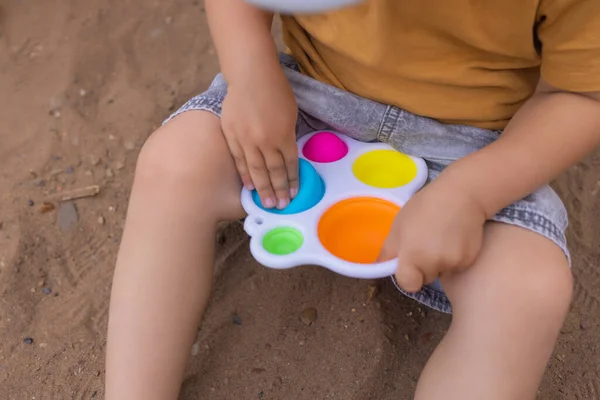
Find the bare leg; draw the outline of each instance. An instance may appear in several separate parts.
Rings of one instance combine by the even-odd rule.
[[[568,311],[572,292],[572,277],[564,254],[553,242],[539,235],[517,227],[496,223],[489,223],[486,229],[483,249],[475,265],[469,271],[442,279],[442,284],[453,305],[453,321],[447,334],[433,354],[422,374],[415,398],[419,400],[482,400],[534,400],[548,361],[553,351],[560,329]]]
[[[212,280],[216,226],[219,221],[241,218],[244,214],[239,201],[241,185],[220,128],[220,120],[209,112],[191,111],[179,116],[154,133],[143,148],[139,158],[124,232],[113,282],[108,333],[106,400],[161,400],[176,399],[198,325],[210,294]]]

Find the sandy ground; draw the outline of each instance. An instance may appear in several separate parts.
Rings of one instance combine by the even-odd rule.
[[[148,1],[134,0],[51,0],[1,1],[0,6],[0,287],[0,399],[103,399],[104,358],[110,283],[137,154],[146,137],[176,107],[207,86],[218,67],[208,34],[201,0]],[[449,325],[449,317],[427,310],[396,293],[388,281],[370,282],[347,279],[311,266],[282,273],[262,268],[249,257],[247,239],[238,225],[229,226],[218,238],[219,255],[214,296],[192,353],[181,399],[409,399],[425,361]],[[576,281],[576,298],[539,393],[539,399],[600,399],[600,221],[600,151],[555,182],[571,213],[570,243],[573,252]],[[60,202],[66,192],[95,185],[101,189],[96,197]],[[311,306],[319,316],[309,327],[301,321],[300,313]]]

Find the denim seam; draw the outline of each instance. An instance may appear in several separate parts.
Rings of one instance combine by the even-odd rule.
[[[443,313],[452,314],[452,306],[449,300],[446,295],[428,287],[424,286],[419,292],[415,293],[409,293],[403,290],[399,285],[394,277],[392,277],[392,281],[397,289],[406,296],[413,299],[426,306],[431,307]]]
[[[387,106],[378,132],[377,137],[378,141],[385,143],[389,143],[390,139],[396,128],[401,117],[402,111],[396,107],[392,106]]]
[[[494,221],[518,226],[540,234],[546,237],[556,244],[561,249],[565,255],[570,266],[571,264],[571,255],[567,245],[565,236],[555,223],[544,215],[527,210],[511,208],[500,210],[492,219]],[[536,221],[536,217],[544,221],[543,223]],[[520,215],[516,219],[515,215]]]
[[[220,118],[221,116],[221,111],[222,99],[218,99],[206,97],[196,97],[183,104],[179,109],[168,117],[162,124],[163,125],[172,120],[172,119],[185,112],[193,110],[200,111],[206,111],[210,112],[216,116]]]
[[[498,212],[494,217],[505,217],[513,221],[524,221],[528,224],[530,224],[542,231],[549,236],[553,236],[559,238],[563,236],[560,229],[548,218],[542,214],[530,211],[525,209],[513,207],[508,207]]]
[[[385,142],[384,134],[384,130],[386,126],[386,118],[387,120],[389,110],[391,106],[388,106],[385,111],[380,123],[378,129],[376,136],[376,140],[380,142]],[[389,133],[387,136],[389,137]]]

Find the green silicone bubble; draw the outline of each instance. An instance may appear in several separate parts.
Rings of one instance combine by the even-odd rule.
[[[296,229],[288,227],[278,227],[268,232],[263,239],[262,244],[266,251],[272,254],[281,256],[290,254],[295,252],[303,245],[303,237],[300,231]]]

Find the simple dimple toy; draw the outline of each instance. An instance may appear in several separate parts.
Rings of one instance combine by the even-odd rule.
[[[256,260],[267,267],[282,269],[303,265],[319,265],[340,274],[356,278],[379,278],[393,275],[396,268],[396,260],[375,263],[397,213],[410,197],[425,184],[427,177],[427,167],[423,159],[403,154],[384,143],[363,143],[336,132],[320,131],[305,136],[298,140],[300,189],[297,195],[284,210],[263,208],[257,192],[243,189],[241,196],[242,205],[248,214],[243,227],[251,237],[250,250]]]

